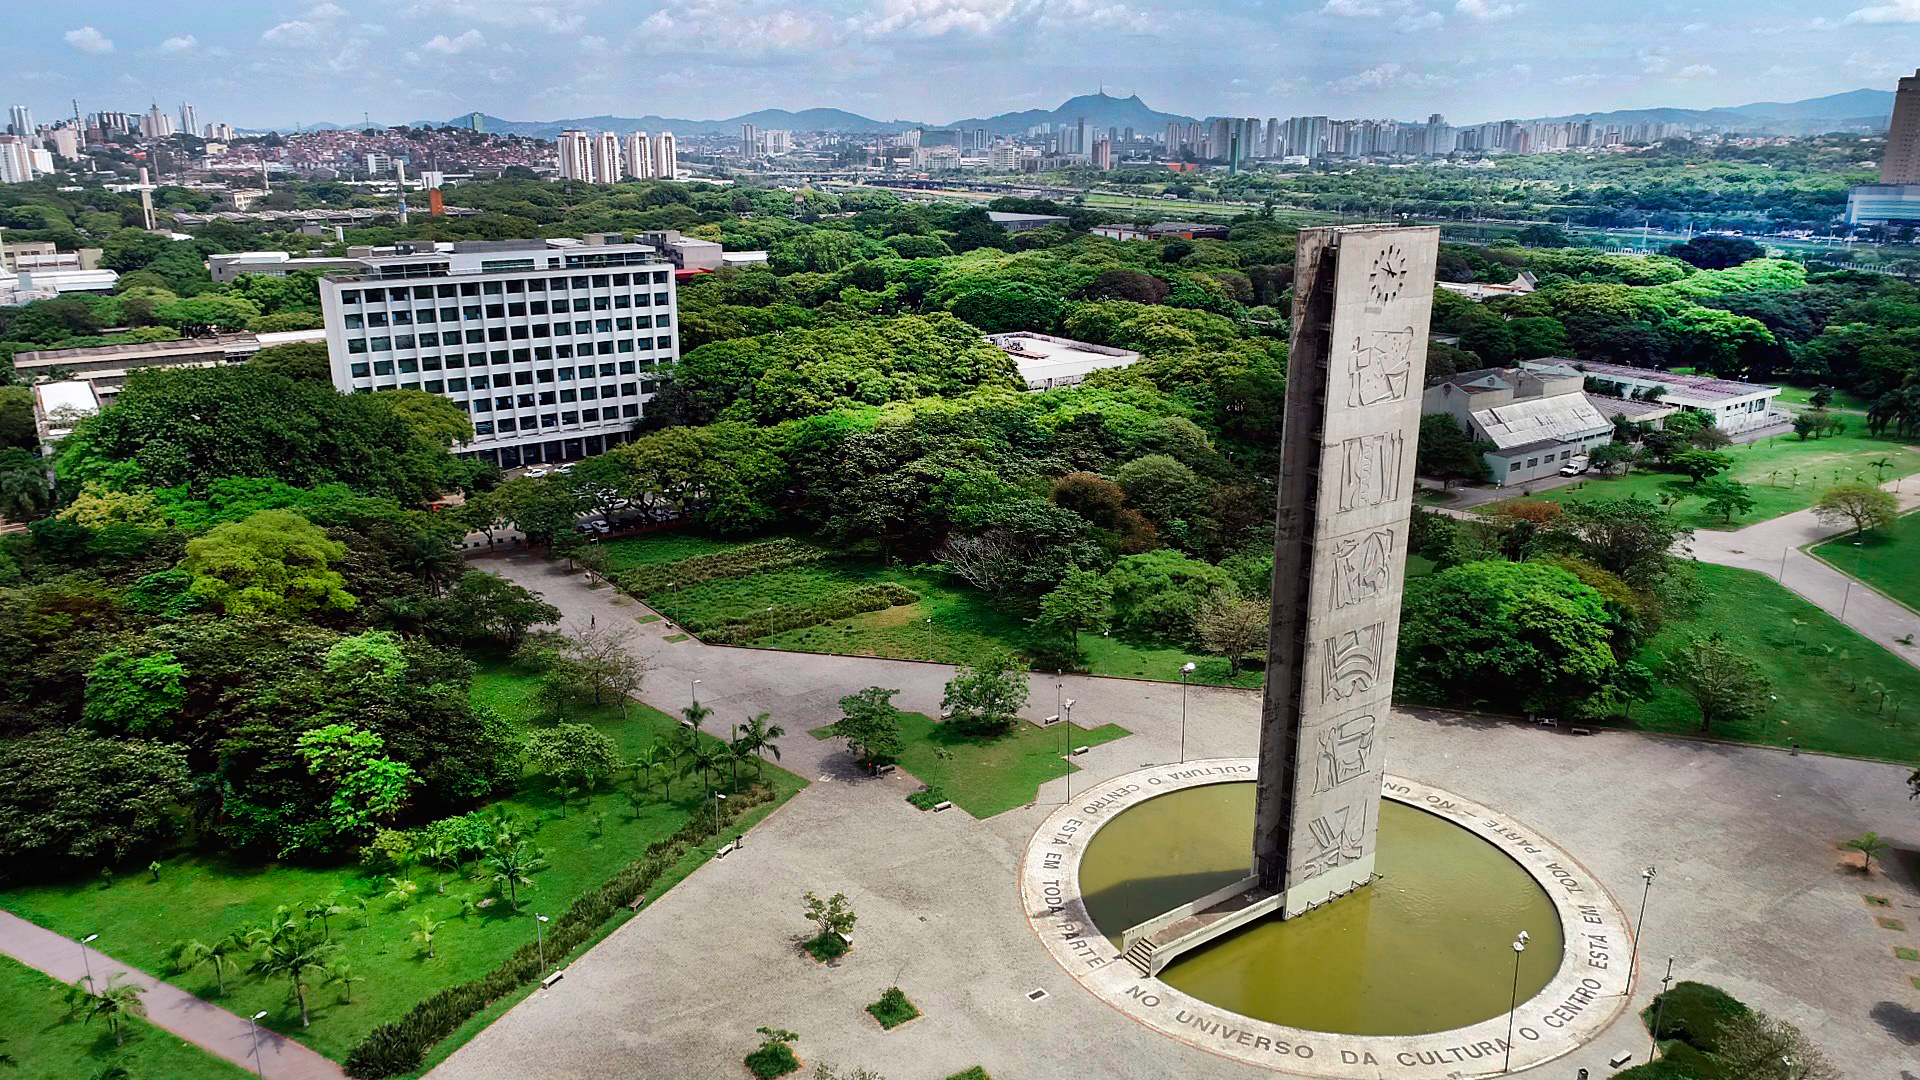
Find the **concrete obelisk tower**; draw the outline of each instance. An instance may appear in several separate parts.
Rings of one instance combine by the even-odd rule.
[[[1439,230],[1431,227],[1359,226],[1306,229],[1299,234],[1280,479],[1267,677],[1262,711],[1253,870],[1263,887],[1282,894],[1282,917],[1292,917],[1371,881],[1384,767],[1380,727],[1389,713]]]

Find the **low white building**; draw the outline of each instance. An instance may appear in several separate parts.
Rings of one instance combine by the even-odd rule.
[[[1015,360],[1020,376],[1030,390],[1041,391],[1074,385],[1083,381],[1092,371],[1128,366],[1141,359],[1138,352],[1093,344],[1029,331],[986,335],[988,341],[1005,352]]]
[[[1455,374],[1423,392],[1422,413],[1449,415],[1475,439],[1494,445],[1484,455],[1495,486],[1520,484],[1555,475],[1570,459],[1612,441],[1613,423],[1596,409],[1583,391],[1583,378],[1571,369],[1535,371],[1526,365],[1516,369],[1486,369]]]
[[[1676,374],[1662,370],[1593,362],[1548,359],[1524,363],[1529,369],[1552,364],[1581,374],[1597,394],[1652,401],[1705,415],[1723,432],[1733,434],[1782,422],[1786,417],[1772,410],[1772,401],[1781,393],[1779,387],[1701,376]]]
[[[1537,279],[1532,273],[1523,271],[1510,283],[1502,284],[1470,282],[1466,283],[1436,281],[1437,288],[1480,302],[1497,297],[1527,295],[1537,290]]]
[[[33,387],[35,420],[39,439],[43,445],[50,445],[70,434],[79,421],[98,412],[102,405],[91,384],[83,379],[39,383]]]

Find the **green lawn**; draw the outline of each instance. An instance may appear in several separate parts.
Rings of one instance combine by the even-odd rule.
[[[1810,548],[1812,554],[1838,569],[1867,583],[1910,608],[1920,610],[1920,514],[1909,513],[1886,529],[1857,536],[1847,534]]]
[[[50,978],[7,957],[0,956],[0,1049],[8,1063],[0,1066],[0,1075],[12,1080],[84,1080],[116,1065],[125,1069],[128,1080],[239,1080],[250,1073],[139,1019],[125,1026],[125,1043],[118,1046],[103,1022],[70,1019],[62,998],[63,986]]]
[[[1718,515],[1707,513],[1700,498],[1686,498],[1675,507],[1676,520],[1690,528],[1724,529],[1736,528],[1810,507],[1828,487],[1843,481],[1874,481],[1878,475],[1890,479],[1920,472],[1920,452],[1894,441],[1850,433],[1822,439],[1802,441],[1791,435],[1770,437],[1748,445],[1725,448],[1735,463],[1728,476],[1747,485],[1756,505],[1754,512],[1736,517],[1730,525]],[[1623,477],[1590,476],[1574,484],[1543,491],[1528,497],[1556,502],[1635,495],[1657,501],[1664,494],[1689,490],[1688,480],[1676,474],[1637,469]],[[1892,467],[1876,473],[1869,463],[1885,459]],[[1496,503],[1478,509],[1485,513],[1502,504]]]
[[[675,561],[695,556],[715,553],[739,545],[730,542],[681,531],[668,530],[639,536],[609,540],[599,545],[607,552],[609,572],[617,573],[639,567]]]
[[[983,819],[1033,802],[1042,783],[1080,770],[1068,757],[1073,746],[1102,744],[1128,735],[1130,731],[1111,723],[1088,729],[1062,722],[1047,729],[1022,721],[1007,735],[984,739],[967,736],[921,713],[902,713],[902,751],[897,760],[899,766],[976,818]],[[810,732],[817,740],[834,738],[831,725]]]
[[[240,1012],[269,1010],[267,1023],[339,1061],[373,1026],[394,1019],[440,987],[482,974],[532,936],[534,912],[558,914],[580,893],[599,884],[708,806],[696,779],[674,781],[670,802],[656,789],[635,815],[623,791],[631,785],[625,779],[565,813],[543,781],[533,780],[500,804],[539,824],[533,842],[550,861],[516,915],[504,901],[462,917],[460,899],[491,896],[491,883],[422,866],[412,870],[421,895],[409,906],[384,898],[387,876],[360,868],[241,863],[186,853],[164,861],[157,883],[145,874],[123,876],[107,889],[96,879],[28,886],[0,892],[0,906],[71,937],[99,932],[98,949],[205,996],[219,997],[213,971],[173,972],[165,956],[172,943],[188,938],[210,941],[244,923],[266,923],[276,906],[338,895],[374,898],[363,921],[358,909],[331,922],[342,956],[367,982],[354,987],[350,1005],[334,986],[314,987],[309,995],[313,1026],[303,1031],[288,1002],[285,982],[229,978],[223,1005]],[[636,702],[624,720],[618,707],[582,710],[572,720],[591,723],[615,738],[625,756],[677,728],[676,720]],[[473,696],[523,726],[532,722],[533,674],[508,664],[483,667],[473,682]],[[765,771],[780,797],[742,817],[736,828],[746,828],[805,785],[803,780],[769,765]],[[415,915],[444,921],[430,960],[408,938]],[[710,852],[697,849],[657,887],[663,890],[702,862]]]
[[[1855,413],[1864,414],[1870,404],[1869,400],[1849,391],[1835,391],[1829,408],[1836,413]],[[1777,399],[1780,403],[1811,407],[1811,398],[1814,390],[1810,388],[1787,386],[1782,386]]]
[[[1695,620],[1671,625],[1651,641],[1639,660],[1656,670],[1661,657],[1681,646],[1689,634],[1722,633],[1771,677],[1776,700],[1767,714],[1750,722],[1720,725],[1711,736],[1779,746],[1795,742],[1809,750],[1909,762],[1920,752],[1920,671],[1758,572],[1699,563],[1696,569],[1706,599]],[[1692,700],[1677,690],[1662,689],[1653,701],[1633,707],[1632,722],[1647,731],[1697,734],[1700,716]],[[1890,687],[1892,704],[1883,707],[1866,686],[1868,679]]]

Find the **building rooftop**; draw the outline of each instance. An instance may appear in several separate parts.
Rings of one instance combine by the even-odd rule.
[[[1064,222],[1068,220],[1065,216],[1023,213],[999,212],[989,211],[987,215],[994,224],[1023,223],[1045,223]]]
[[[15,367],[54,366],[73,360],[99,360],[117,357],[133,358],[223,351],[229,346],[252,346],[256,341],[256,335],[245,333],[149,342],[126,343],[63,349],[29,351],[16,354],[14,360]],[[324,339],[324,331],[308,333],[319,333]]]
[[[1564,394],[1549,397],[1527,398],[1511,403],[1473,412],[1473,417],[1499,449],[1506,451],[1525,449],[1536,443],[1556,443],[1575,439],[1610,429],[1613,425],[1581,394]]]
[[[1093,370],[1131,365],[1141,357],[1137,352],[1031,332],[1013,332],[986,336],[987,340],[1004,351],[1015,360],[1021,378],[1032,388],[1042,388],[1079,380]]]
[[[1602,415],[1623,416],[1637,420],[1656,418],[1677,412],[1678,407],[1672,404],[1620,398],[1615,396],[1588,392],[1585,397]]]
[[[1576,371],[1588,376],[1627,378],[1666,385],[1677,391],[1684,391],[1689,399],[1702,400],[1749,397],[1757,393],[1777,390],[1769,385],[1726,380],[1703,376],[1683,375],[1656,369],[1596,362],[1579,362]],[[1576,362],[1560,358],[1547,358],[1542,360],[1526,362],[1523,366],[1531,367],[1538,364],[1572,365]]]

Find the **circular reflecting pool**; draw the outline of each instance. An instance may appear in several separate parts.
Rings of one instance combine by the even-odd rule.
[[[1271,917],[1178,958],[1159,975],[1161,981],[1204,1001],[1260,1020],[1303,1029],[1362,1035],[1411,1035],[1468,1026],[1505,1012],[1514,993],[1515,965],[1511,943],[1521,929],[1531,936],[1518,966],[1518,1000],[1525,1001],[1551,981],[1563,958],[1560,920],[1548,896],[1528,873],[1491,844],[1436,815],[1389,800],[1382,803],[1374,884],[1292,921]],[[1088,912],[1101,931],[1115,941],[1129,927],[1244,877],[1250,864],[1255,785],[1225,782],[1156,796],[1119,814],[1093,837],[1080,864],[1080,888]]]

